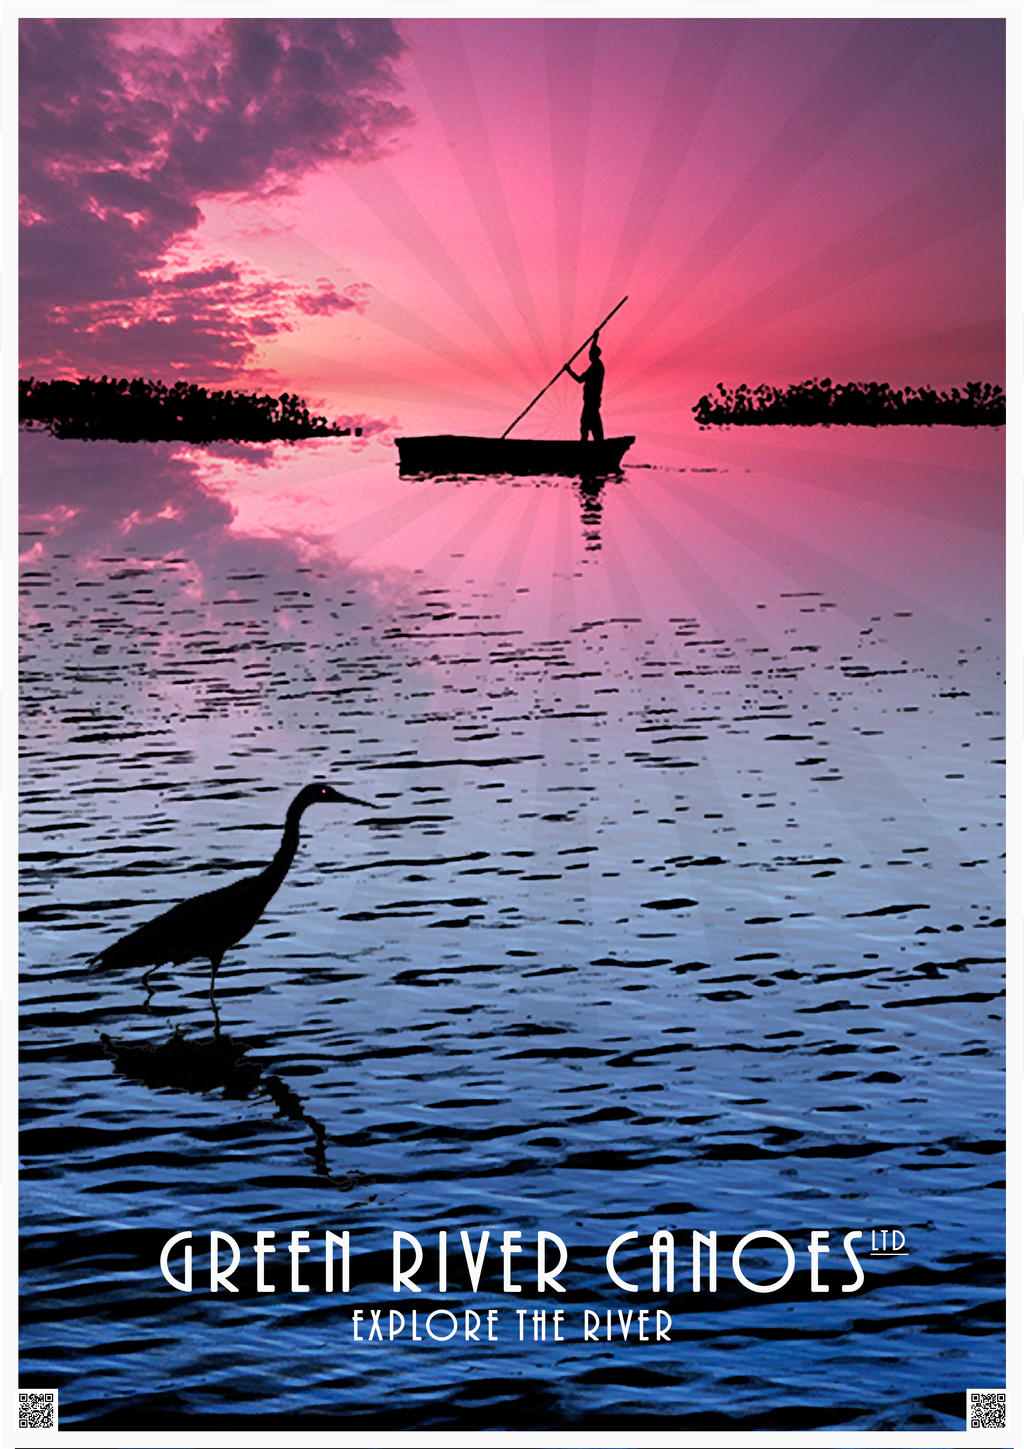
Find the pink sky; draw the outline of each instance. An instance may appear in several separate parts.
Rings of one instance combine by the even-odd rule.
[[[608,431],[688,430],[691,404],[719,380],[785,383],[813,375],[943,385],[1003,377],[1003,22],[998,20],[581,20],[22,21],[22,372],[43,376],[109,372],[296,391],[332,412],[392,419],[405,431],[499,432],[625,292],[631,299],[604,335]],[[574,434],[579,390],[563,379],[531,418],[532,432]]]

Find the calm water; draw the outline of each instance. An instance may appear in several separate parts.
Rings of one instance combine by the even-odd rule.
[[[23,438],[23,1383],[60,1386],[62,1422],[83,1427],[260,1427],[960,1429],[965,1388],[1002,1385],[1002,1009],[1001,438],[939,429],[872,434],[694,435],[682,459],[653,445],[620,478],[586,494],[570,480],[402,480],[382,443],[197,451]],[[224,961],[213,1011],[203,962],[157,974],[149,995],[132,973],[91,973],[86,958],[160,909],[267,861],[294,792],[320,778],[379,807],[311,809],[296,864],[260,924]],[[176,1292],[159,1275],[160,1245],[175,1232],[217,1228],[250,1245],[258,1229],[278,1232],[277,1294],[258,1294],[248,1256],[235,1293]],[[352,1342],[354,1308],[499,1310],[495,1342]],[[292,1229],[351,1231],[352,1292],[289,1293],[284,1246]],[[736,1239],[767,1227],[792,1241],[798,1268],[780,1293],[745,1292],[729,1267]],[[427,1252],[420,1295],[390,1291],[392,1230],[453,1240],[450,1292],[438,1294],[436,1252]],[[522,1230],[521,1294],[504,1293],[496,1253],[471,1293],[457,1235]],[[584,1310],[670,1312],[668,1342],[582,1341]],[[842,1234],[886,1228],[906,1234],[904,1255],[873,1258],[861,1239],[864,1286],[850,1294]],[[538,1295],[531,1279],[538,1228],[566,1241],[565,1293]],[[719,1292],[690,1291],[690,1233],[720,1234]],[[648,1240],[660,1228],[677,1235],[676,1289],[650,1292]],[[519,1342],[515,1309],[564,1310],[563,1342]],[[607,1279],[605,1248],[631,1228],[642,1236],[617,1262],[644,1290],[630,1295]],[[831,1230],[826,1296],[809,1291],[811,1230]],[[776,1278],[782,1250],[765,1244],[742,1259],[750,1277]]]

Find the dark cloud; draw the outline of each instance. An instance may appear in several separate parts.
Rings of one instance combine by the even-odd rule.
[[[219,266],[211,267],[177,274],[170,279],[171,284],[182,290],[208,287],[220,282],[237,282],[241,279],[238,268],[230,263]]]
[[[211,66],[178,102],[163,173],[194,194],[260,188],[269,176],[286,177],[327,159],[366,160],[378,154],[380,143],[405,116],[385,94],[394,87],[392,63],[403,47],[392,24],[385,20],[339,21],[312,20],[280,21],[233,20],[220,25]]]
[[[22,358],[36,373],[51,370],[189,371],[200,379],[237,371],[251,359],[257,340],[289,329],[301,314],[324,314],[361,305],[361,291],[321,282],[316,290],[223,262],[175,269],[170,258],[200,223],[204,197],[279,191],[328,161],[362,162],[377,156],[409,116],[393,99],[398,89],[392,65],[403,46],[390,20],[119,21],[74,19],[21,21]]]
[[[275,279],[245,275],[232,263],[170,274],[165,280],[152,279],[131,296],[103,301],[69,297],[63,306],[49,315],[47,325],[48,358],[30,364],[23,346],[23,373],[42,375],[49,369],[181,377],[224,384],[247,370],[258,341],[292,331],[300,315],[325,315],[364,307],[364,288],[357,283],[341,291],[323,280],[315,291]]]
[[[342,310],[356,309],[361,311],[364,301],[365,288],[359,284],[354,284],[340,293],[335,286],[326,279],[319,278],[317,292],[306,292],[297,294],[295,300],[300,311],[308,315],[326,315]]]

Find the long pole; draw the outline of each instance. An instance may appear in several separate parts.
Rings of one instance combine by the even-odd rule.
[[[506,438],[513,428],[559,378],[565,370],[585,348],[593,337],[602,329],[629,297],[625,296],[599,325],[590,333],[586,339],[554,376],[509,426],[501,436],[501,440]]]

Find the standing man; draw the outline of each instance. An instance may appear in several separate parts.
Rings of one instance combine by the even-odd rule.
[[[577,375],[567,363],[564,369],[572,378],[583,386],[583,404],[580,424],[581,441],[587,441],[589,432],[595,442],[603,442],[603,428],[600,413],[600,407],[605,370],[601,357],[601,350],[598,345],[598,334],[594,333],[589,352],[590,365],[583,374]]]

